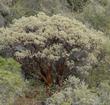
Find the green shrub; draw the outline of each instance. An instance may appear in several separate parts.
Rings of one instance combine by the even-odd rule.
[[[79,17],[81,21],[82,21],[90,27],[92,27],[98,30],[100,30],[109,35],[110,31],[109,33],[110,27],[110,17],[109,10],[110,4],[109,0],[100,0],[96,1],[94,0],[90,2],[83,10],[83,11]]]
[[[18,0],[0,0],[0,2],[7,6],[11,6]]]
[[[101,63],[101,65],[100,63],[98,67],[95,66],[89,73],[89,75],[87,79],[88,83],[89,84],[91,84],[88,86],[92,87],[96,87],[102,82],[106,80],[110,80],[110,76],[109,78],[110,73],[109,68],[109,64],[107,64]]]
[[[5,59],[1,57],[0,58],[0,105],[12,105],[15,99],[15,96],[19,94],[20,95],[22,91],[22,87],[23,88],[25,84],[23,78],[21,74],[20,67],[20,65],[11,58],[7,59]]]
[[[10,20],[10,11],[9,7],[8,7],[1,2],[0,3],[0,27],[5,26],[7,25]]]
[[[98,89],[97,90],[98,96],[99,94],[99,98],[101,102],[101,104],[99,105],[109,105],[110,103],[110,81],[108,80],[103,81],[101,84],[100,84]]]
[[[23,16],[26,16],[35,15],[39,9],[40,3],[39,5],[39,0],[35,1],[37,0],[32,0],[34,1],[30,0],[26,1],[28,0],[19,0],[15,2],[13,6],[10,7],[12,16],[12,19],[19,18]]]
[[[90,1],[88,0],[67,0],[68,4],[69,2],[70,7],[72,10],[73,11],[77,12],[81,12],[86,4],[88,4],[86,3]]]

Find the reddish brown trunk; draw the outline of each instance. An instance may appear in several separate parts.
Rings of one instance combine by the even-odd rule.
[[[50,64],[49,63],[47,70],[45,72],[42,68],[40,71],[41,73],[41,77],[44,81],[46,86],[46,92],[49,97],[51,95],[50,88],[52,84],[52,68]]]
[[[50,90],[51,86],[53,82],[52,71],[52,65],[50,64],[49,63],[46,70],[42,70],[44,69],[40,66],[40,76],[45,83],[46,87],[46,92],[48,96],[51,96],[52,94]],[[63,75],[65,67],[65,60],[63,59],[57,63],[56,68],[56,74],[57,74],[55,79],[57,84],[58,84],[59,87],[56,89],[60,91],[60,87],[62,87],[63,83]]]

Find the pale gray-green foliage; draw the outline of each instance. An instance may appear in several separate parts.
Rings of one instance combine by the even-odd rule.
[[[86,85],[84,81],[79,81],[81,80],[73,76],[71,76],[65,81],[64,85],[65,83],[65,88],[60,91],[59,93],[55,93],[54,95],[47,99],[46,104],[47,105],[109,105],[110,103],[110,81],[104,81],[101,83],[100,84],[97,88],[93,89],[95,88],[90,89],[87,84]]]
[[[94,0],[90,0],[92,1],[85,7],[83,11],[79,17],[81,21],[83,21],[86,25],[87,23],[87,26],[93,27],[98,30],[100,30],[106,33],[107,34],[109,34],[110,26],[110,16],[109,12],[110,8],[109,9],[110,5],[110,1],[108,0],[96,0],[98,1]]]
[[[15,4],[12,6],[11,7],[11,8],[13,15],[14,18],[18,18],[23,16],[27,16],[34,15],[40,11],[46,12],[45,13],[50,15],[58,13],[66,14],[64,13],[68,11],[66,10],[69,10],[67,7],[68,4],[66,0],[27,0],[29,1],[25,0],[16,0]]]
[[[63,90],[61,90],[61,92],[55,94],[51,97],[47,99],[46,104],[47,105],[101,105],[100,102],[98,95],[96,93],[92,92],[92,90],[88,88],[88,86],[82,81],[81,83],[80,79],[77,78],[73,76],[70,76],[66,82],[65,86],[68,86]]]
[[[110,105],[110,81],[108,80],[102,82],[97,90],[98,96],[99,94],[99,99],[101,103],[100,105]]]
[[[0,0],[0,2],[7,6],[12,6],[15,1],[18,1],[16,0]]]
[[[84,6],[91,0],[67,0],[68,4],[69,4],[71,9],[72,9],[72,12],[79,12],[83,11]]]
[[[0,105],[13,105],[14,99],[15,101],[15,96],[22,94],[22,90],[25,85],[24,81],[22,77],[20,69],[20,65],[11,58],[5,59],[0,57]]]
[[[1,2],[0,3],[0,27],[5,26],[8,24],[10,11],[8,7]]]
[[[68,66],[68,70],[73,74],[79,76],[80,78],[84,78],[88,75],[89,71],[94,65],[98,65],[98,62],[101,62],[108,63],[109,59],[109,55],[107,53],[106,55],[106,50],[104,47],[109,41],[104,35],[102,32],[98,32],[94,30],[86,28],[87,27],[80,22],[74,19],[72,20],[68,18],[59,15],[55,15],[51,17],[48,16],[43,13],[39,13],[37,16],[23,17],[21,19],[13,21],[13,25],[12,23],[9,28],[1,28],[0,31],[0,37],[1,37],[0,41],[0,45],[1,53],[8,56],[14,56],[24,67],[25,71],[31,73],[29,72],[34,71],[34,73],[37,73],[39,69],[38,64],[39,61],[45,69],[47,62],[50,63],[52,62],[53,64],[58,61],[62,58],[66,58],[66,65]]]

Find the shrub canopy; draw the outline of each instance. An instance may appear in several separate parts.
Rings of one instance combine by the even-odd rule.
[[[54,15],[51,17],[48,16],[43,13],[39,13],[37,16],[23,17],[21,19],[15,20],[14,19],[13,24],[11,24],[9,28],[1,28],[0,31],[0,48],[2,56],[4,54],[8,56],[12,56],[18,61],[22,64],[22,68],[26,75],[26,76],[31,74],[31,73],[35,75],[39,72],[39,64],[43,67],[44,71],[47,66],[48,63],[52,65],[52,69],[55,74],[56,67],[56,63],[61,62],[65,59],[66,66],[64,75],[68,75],[73,74],[81,78],[85,78],[89,75],[89,71],[98,66],[99,64],[104,63],[108,65],[109,63],[109,55],[107,52],[107,47],[104,46],[107,45],[109,46],[109,40],[107,40],[106,36],[105,38],[102,32],[98,32],[94,30],[86,28],[87,27],[80,22],[74,19],[72,20],[68,18],[58,15]]]

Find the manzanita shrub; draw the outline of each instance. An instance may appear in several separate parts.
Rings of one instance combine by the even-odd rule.
[[[17,20],[14,20],[12,24],[7,28],[1,28],[0,31],[0,52],[2,56],[11,56],[15,58],[20,64],[21,62],[23,73],[24,73],[26,78],[34,77],[35,78],[45,81],[46,86],[49,87],[53,84],[57,84],[61,86],[62,85],[62,81],[66,78],[71,74],[76,76],[83,80],[88,81],[89,72],[95,67],[97,68],[101,62],[103,64],[109,65],[109,55],[108,51],[109,41],[103,34],[102,32],[98,32],[92,29],[91,30],[89,29],[84,25],[80,22],[73,18],[72,20],[66,17],[65,17],[58,15],[54,15],[50,17],[46,15],[43,13],[39,13],[37,16],[23,17]]]

